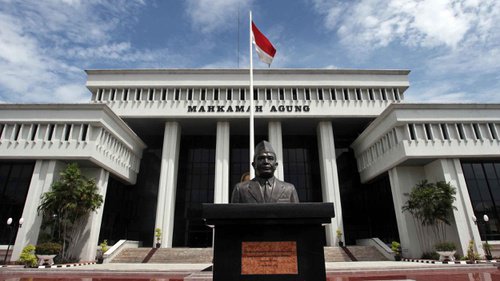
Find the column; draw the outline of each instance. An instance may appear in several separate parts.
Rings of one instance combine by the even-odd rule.
[[[326,225],[326,235],[327,245],[332,246],[337,244],[336,231],[337,229],[341,229],[344,234],[342,215],[342,211],[337,167],[336,162],[334,139],[334,136],[331,122],[327,121],[321,121],[317,127],[317,132],[319,153],[321,177],[322,191],[323,202],[334,202],[335,218],[332,219],[331,224]]]
[[[22,215],[24,219],[24,223],[18,231],[12,253],[11,260],[12,261],[18,260],[22,250],[26,245],[31,244],[36,245],[42,221],[42,215],[38,213],[37,209],[41,202],[41,197],[43,193],[50,191],[52,182],[59,177],[59,173],[64,169],[64,163],[54,160],[37,160],[34,169],[24,207]],[[16,225],[19,218],[13,218]]]
[[[467,252],[468,244],[470,240],[475,240],[475,251],[481,255],[485,255],[482,248],[480,234],[477,225],[474,223],[472,218],[474,214],[461,164],[459,159],[439,159],[425,166],[427,178],[432,182],[442,181],[449,182],[452,186],[456,188],[455,202],[452,204],[457,208],[453,212],[453,216],[455,223],[450,226],[451,230],[447,232],[448,240],[456,242],[458,251],[464,256]]]
[[[175,203],[177,179],[178,162],[180,145],[181,128],[178,122],[166,122],[165,126],[160,175],[157,204],[157,208],[155,228],[160,228],[162,231],[162,247],[172,247],[174,224],[174,219]],[[152,240],[154,236],[152,232]]]
[[[230,126],[229,122],[217,122],[216,151],[215,173],[214,194],[214,203],[229,203],[229,178],[230,144]]]
[[[99,209],[90,213],[80,234],[80,237],[76,238],[79,242],[73,249],[73,256],[79,256],[80,260],[86,261],[95,260],[98,244],[103,241],[98,241],[101,227],[102,218],[103,214],[109,177],[109,172],[102,168],[85,169],[81,167],[82,175],[83,175],[90,179],[91,178],[95,179],[99,194],[103,196],[103,202]]]
[[[277,121],[272,121],[268,123],[268,133],[269,141],[273,147],[276,153],[277,160],[278,166],[275,172],[275,176],[279,179],[284,180],[283,154],[282,131],[281,122]]]
[[[411,214],[407,212],[402,212],[402,208],[408,198],[406,194],[410,193],[413,186],[425,178],[425,175],[422,167],[394,167],[388,171],[390,182],[398,230],[402,251],[402,255],[405,257],[419,257],[423,254],[420,245],[418,234],[418,230],[415,224],[415,221]]]

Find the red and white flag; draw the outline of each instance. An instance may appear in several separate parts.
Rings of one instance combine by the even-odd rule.
[[[252,35],[253,43],[255,44],[256,50],[260,60],[270,66],[275,55],[276,51],[276,50],[272,44],[260,31],[256,26],[252,20]]]

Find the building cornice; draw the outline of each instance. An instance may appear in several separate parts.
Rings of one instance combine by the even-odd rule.
[[[384,70],[376,69],[321,69],[299,68],[279,68],[277,69],[254,69],[254,74],[298,74],[302,75],[307,74],[333,74],[331,75],[340,74],[347,74],[351,75],[355,74],[382,75],[408,75],[411,70],[399,69],[382,69]],[[249,70],[247,69],[191,69],[188,68],[184,69],[90,69],[85,71],[88,75],[93,74],[174,74],[178,75],[193,74],[201,75],[204,74],[248,74]]]

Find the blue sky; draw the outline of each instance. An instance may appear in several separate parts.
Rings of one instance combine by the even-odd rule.
[[[410,85],[405,98],[408,102],[500,102],[500,0],[370,0],[348,1],[320,0],[168,0],[159,1],[108,0],[0,0],[0,103],[88,102],[91,96],[85,87],[85,69],[146,68],[248,68],[248,11],[252,10],[255,23],[278,49],[272,68],[410,69]],[[266,68],[265,64],[255,61],[255,67]]]

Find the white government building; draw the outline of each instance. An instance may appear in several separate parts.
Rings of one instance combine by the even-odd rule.
[[[145,247],[154,244],[154,228],[162,229],[162,247],[211,247],[212,231],[202,223],[200,211],[201,203],[228,203],[233,186],[249,168],[249,72],[244,69],[138,69],[134,70],[87,70],[91,102],[87,104],[0,104],[0,244],[8,246],[7,218],[24,218],[24,223],[17,233],[12,260],[17,259],[23,247],[37,242],[42,218],[36,213],[41,198],[68,163],[77,161],[86,176],[95,178],[106,203],[90,216],[81,245],[81,260],[94,260],[97,244],[105,238],[112,243],[122,239],[141,241]],[[357,239],[377,237],[386,242],[401,241],[404,256],[419,257],[422,253],[417,239],[415,223],[410,214],[400,211],[411,188],[422,180],[450,182],[457,190],[452,226],[448,228],[448,238],[459,246],[459,253],[465,253],[470,240],[500,240],[500,104],[438,104],[404,103],[404,95],[409,85],[407,70],[291,69],[259,69],[254,71],[255,125],[255,143],[267,138],[275,147],[279,164],[277,177],[296,185],[301,202],[333,202],[336,216],[325,230],[325,245],[336,245],[336,230],[341,228],[347,245],[354,245]],[[489,226],[475,224],[471,217],[490,217]]]

